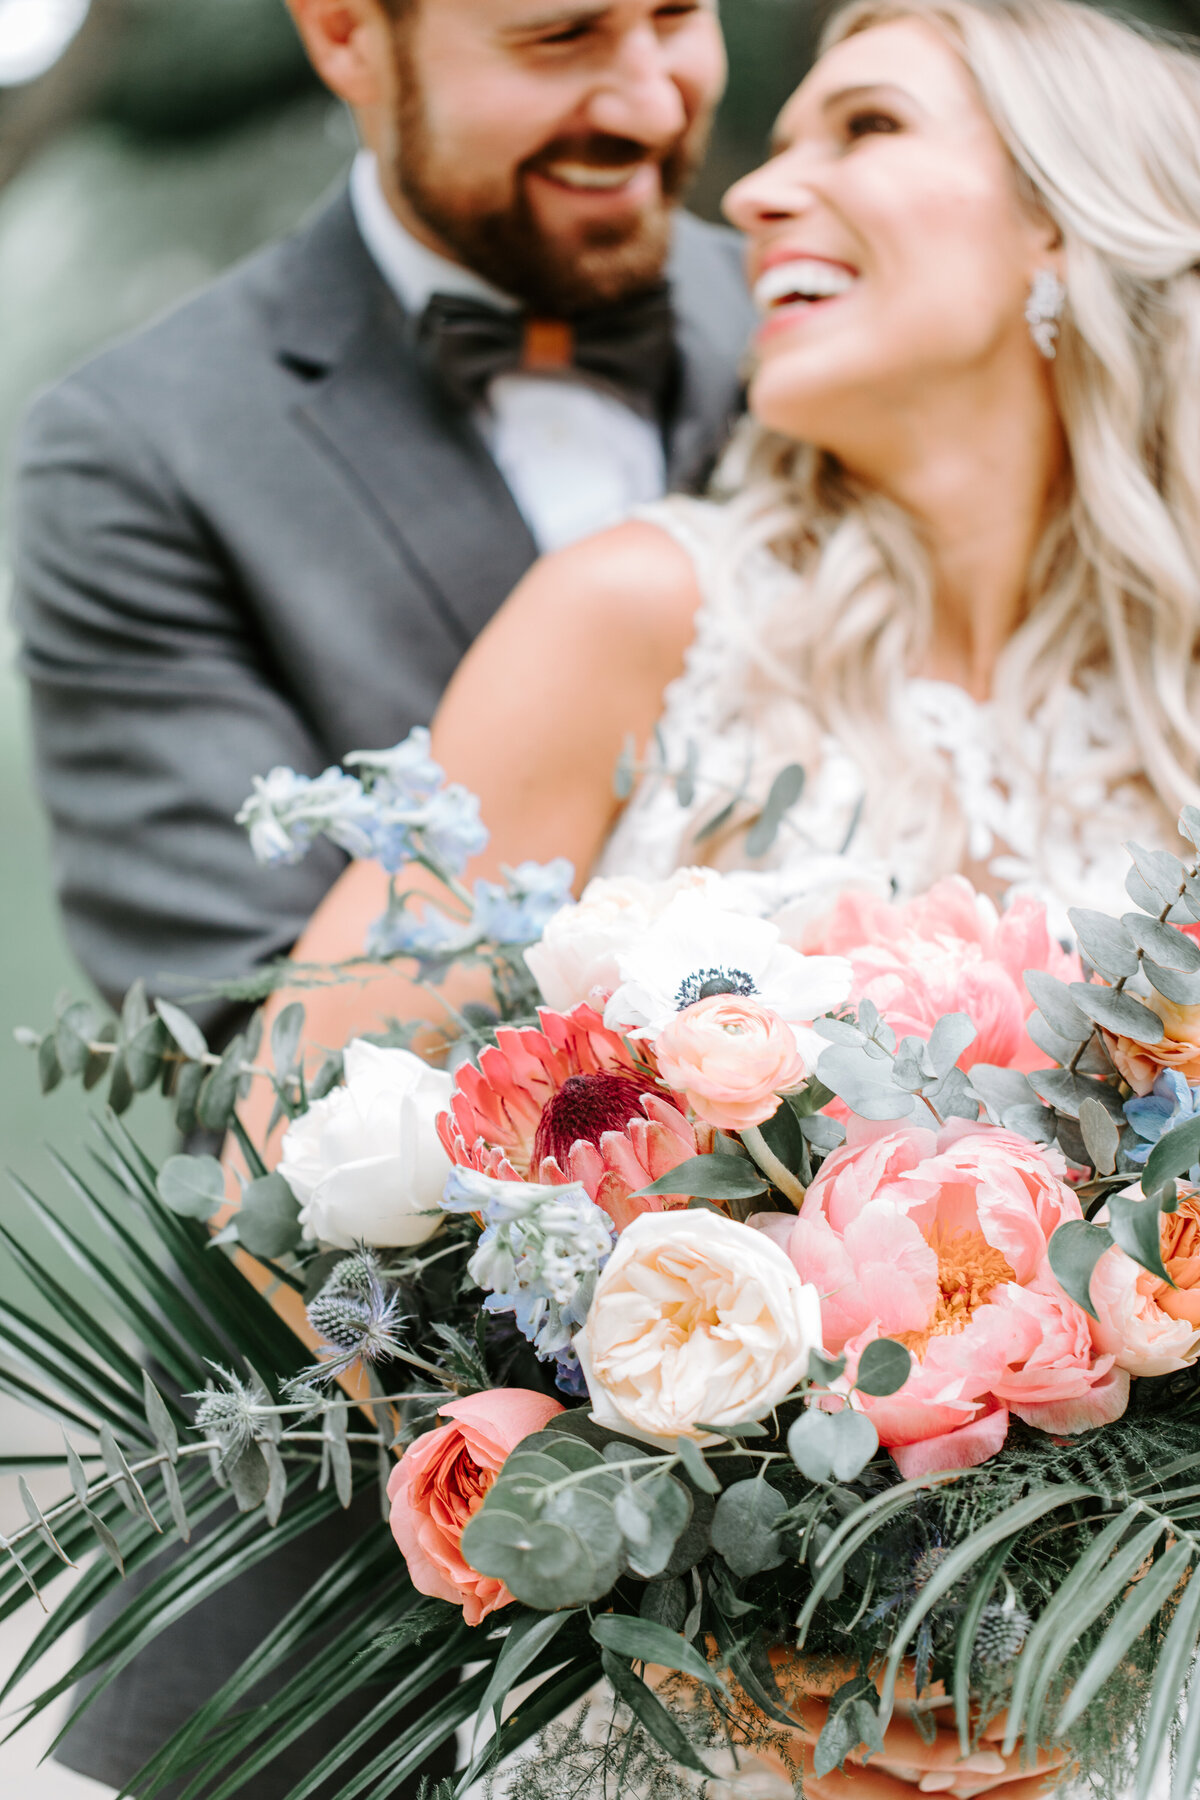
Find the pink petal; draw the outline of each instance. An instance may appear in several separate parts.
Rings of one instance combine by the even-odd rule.
[[[937,1472],[978,1466],[999,1452],[1005,1442],[1009,1420],[1008,1409],[999,1407],[970,1423],[940,1436],[893,1448],[891,1454],[904,1480],[913,1480]]]

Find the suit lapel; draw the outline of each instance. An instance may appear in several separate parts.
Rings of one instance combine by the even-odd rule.
[[[280,328],[280,355],[310,379],[295,414],[392,539],[399,557],[465,650],[537,556],[532,535],[469,417],[453,406],[413,356],[407,318],[370,260],[344,197],[293,247],[302,264],[289,275],[292,303]]]

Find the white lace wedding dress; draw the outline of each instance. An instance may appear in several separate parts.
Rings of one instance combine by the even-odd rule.
[[[747,908],[774,915],[817,910],[850,883],[903,897],[925,891],[939,875],[936,835],[918,822],[886,849],[858,821],[863,789],[859,768],[845,745],[825,735],[798,802],[768,856],[749,868],[740,836],[714,856],[711,840],[696,839],[727,794],[745,790],[761,803],[774,771],[792,757],[777,728],[770,735],[745,697],[780,603],[796,598],[795,577],[767,550],[752,553],[733,582],[721,578],[726,514],[720,504],[676,497],[638,512],[670,533],[695,560],[702,597],[683,673],[666,690],[658,734],[666,766],[676,772],[693,760],[695,794],[681,805],[674,779],[651,776],[638,785],[610,836],[594,873],[659,878],[689,864],[709,861],[738,874]],[[1030,725],[1026,755],[1015,764],[1003,741],[995,708],[947,682],[911,679],[902,690],[902,730],[941,759],[964,823],[971,873],[998,894],[1023,891],[1045,900],[1055,935],[1070,936],[1067,908],[1075,905],[1118,913],[1126,910],[1127,840],[1164,848],[1175,839],[1173,823],[1141,780],[1110,773],[1136,766],[1132,734],[1111,679],[1098,675],[1065,692]],[[706,1800],[788,1800],[790,1785],[764,1769],[747,1768],[707,1787]],[[490,1800],[503,1800],[509,1791],[503,1764],[489,1786]],[[1156,1779],[1155,1800],[1164,1800],[1169,1784],[1165,1768]],[[1049,790],[1069,793],[1069,804],[1047,801]],[[485,1800],[482,1782],[468,1800]]]
[[[1138,765],[1133,735],[1111,675],[1097,673],[1063,692],[1030,723],[1018,760],[1005,744],[996,707],[945,681],[910,679],[900,691],[900,734],[934,753],[945,770],[966,827],[969,871],[994,893],[1029,891],[1047,902],[1055,935],[1068,936],[1067,907],[1128,911],[1124,887],[1130,838],[1155,848],[1174,843],[1174,825],[1143,781],[1120,773]],[[669,768],[682,770],[694,745],[695,797],[681,806],[673,780],[649,778],[639,785],[608,840],[595,872],[660,877],[683,865],[709,861],[726,868],[748,867],[741,836],[717,852],[697,835],[729,794],[746,785],[761,803],[773,772],[796,755],[787,742],[787,711],[768,734],[747,696],[782,606],[803,602],[794,576],[769,550],[753,550],[731,577],[723,573],[727,508],[711,502],[674,497],[638,514],[668,531],[691,554],[703,594],[684,671],[666,690],[659,734]],[[871,841],[869,825],[859,819],[864,783],[848,746],[826,735],[807,765],[804,791],[767,857],[750,865],[766,906],[860,882],[887,887],[902,897],[926,891],[939,874],[937,833],[918,817],[888,849]],[[811,724],[792,706],[796,728]]]

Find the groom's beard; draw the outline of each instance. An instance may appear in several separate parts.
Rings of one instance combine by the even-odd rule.
[[[672,212],[702,161],[709,135],[710,117],[701,115],[660,160],[661,203],[626,220],[594,221],[563,242],[542,228],[530,199],[526,176],[564,156],[608,167],[623,167],[646,158],[645,147],[625,139],[597,136],[547,144],[498,183],[495,178],[472,181],[433,140],[414,70],[402,70],[401,152],[395,172],[396,183],[413,212],[472,270],[536,311],[562,317],[623,300],[650,287],[662,277],[670,246]]]

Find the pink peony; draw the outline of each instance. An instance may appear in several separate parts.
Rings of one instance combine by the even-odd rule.
[[[978,1062],[1030,1071],[1046,1061],[1026,1032],[1025,1024],[1035,1005],[1024,984],[1025,970],[1045,971],[1067,981],[1081,979],[1078,958],[1063,951],[1049,933],[1043,904],[1020,896],[1002,914],[961,875],[940,881],[922,897],[897,906],[863,893],[842,894],[831,914],[808,929],[802,946],[806,951],[847,956],[855,973],[851,1003],[870,998],[899,1037],[910,1034],[926,1039],[939,1017],[955,1011],[969,1015],[978,1034],[959,1060],[965,1070]]]
[[[695,1114],[717,1129],[735,1131],[761,1124],[777,1111],[779,1093],[800,1085],[807,1072],[792,1028],[778,1015],[753,998],[725,992],[698,1001],[676,1014],[654,1040],[662,1077],[685,1098]]]
[[[897,1337],[914,1353],[913,1372],[899,1393],[883,1398],[855,1395],[853,1403],[868,1413],[905,1476],[982,1462],[1004,1443],[1010,1411],[1027,1423],[1055,1433],[1076,1432],[1121,1416],[1128,1399],[1128,1376],[1093,1341],[1088,1316],[1063,1293],[1050,1271],[1046,1247],[1057,1225],[1083,1216],[1078,1201],[1062,1180],[1062,1156],[1001,1129],[954,1119],[938,1133],[918,1126],[872,1126],[855,1119],[847,1145],[829,1157],[811,1186],[790,1237],[789,1252],[803,1280],[815,1283],[822,1296],[823,1336],[829,1353],[845,1352],[851,1381],[864,1346],[879,1335]]]
[[[712,1131],[693,1127],[677,1104],[656,1089],[652,1058],[644,1045],[637,1059],[620,1034],[607,1029],[594,1009],[582,1004],[566,1015],[543,1009],[539,1029],[499,1029],[496,1044],[481,1051],[478,1068],[468,1064],[458,1070],[449,1110],[437,1121],[442,1144],[453,1162],[504,1179],[558,1183],[577,1180],[620,1230],[641,1213],[688,1205],[686,1196],[632,1197],[674,1168],[711,1148]]]
[[[416,1439],[392,1471],[388,1484],[391,1528],[415,1587],[421,1592],[462,1606],[465,1622],[473,1626],[514,1598],[500,1580],[479,1574],[464,1561],[459,1547],[463,1529],[486,1495],[505,1460],[523,1439],[538,1432],[564,1408],[558,1401],[531,1390],[502,1389],[475,1394],[440,1407],[438,1413],[452,1421]]]

